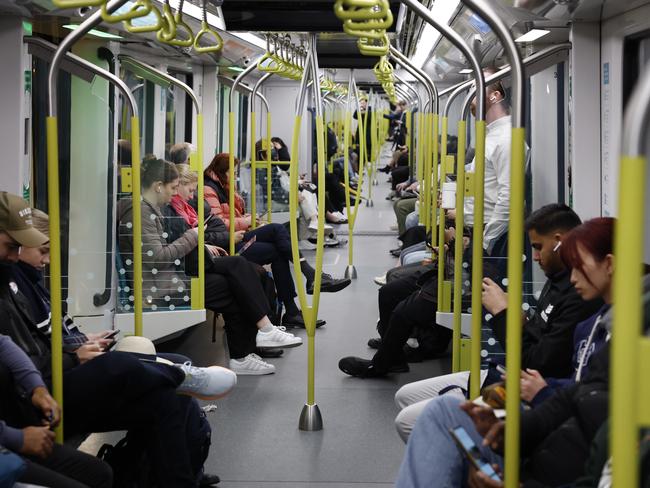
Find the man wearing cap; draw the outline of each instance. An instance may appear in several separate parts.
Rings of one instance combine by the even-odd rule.
[[[183,393],[190,395],[197,393],[199,389],[190,390],[185,370],[181,367],[142,360],[136,355],[124,352],[113,352],[85,360],[74,353],[63,351],[63,392],[65,407],[65,432],[69,435],[118,430],[137,429],[147,439],[147,455],[159,487],[194,487],[197,481],[185,430],[186,419],[194,404],[188,396],[178,395],[177,389],[184,385]],[[31,211],[26,202],[17,196],[0,191],[0,313],[3,319],[0,323],[0,334],[9,335],[37,367],[46,383],[51,380],[51,365],[50,342],[46,334],[38,329],[30,313],[30,305],[16,283],[14,264],[18,259],[21,245],[39,247],[48,241],[47,237],[32,227]],[[195,370],[210,370],[184,365]]]

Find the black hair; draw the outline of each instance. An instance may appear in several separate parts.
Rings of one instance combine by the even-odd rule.
[[[151,187],[154,183],[159,181],[166,185],[179,178],[179,174],[174,164],[164,160],[153,157],[147,157],[142,161],[141,174],[141,185],[143,189]]]
[[[529,215],[524,224],[526,232],[533,230],[539,234],[543,235],[547,235],[555,231],[567,231],[579,226],[582,222],[576,213],[568,205],[557,203],[553,203],[544,206],[536,210]]]
[[[283,148],[287,148],[287,146],[281,138],[277,137],[272,137],[271,140],[271,142],[276,142],[280,144]]]

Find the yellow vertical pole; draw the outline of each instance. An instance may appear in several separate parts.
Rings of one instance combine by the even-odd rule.
[[[454,373],[460,371],[460,348],[462,317],[462,289],[463,255],[464,251],[463,240],[464,216],[465,172],[464,162],[465,160],[465,145],[466,123],[463,119],[458,121],[458,149],[456,163],[456,203],[454,265],[453,320],[452,355],[452,369]]]
[[[57,117],[48,116],[46,120],[48,169],[48,199],[50,246],[50,284],[51,306],[51,343],[52,383],[53,395],[63,412],[63,386],[62,353],[63,349],[62,340],[62,299],[60,222],[58,136]],[[63,415],[59,424],[56,429],[56,439],[57,443],[63,443]]]
[[[235,188],[236,184],[235,179],[235,142],[235,113],[230,111],[229,116],[229,218],[230,222],[229,227],[229,251],[230,255],[235,255]]]
[[[480,382],[482,307],[481,299],[483,272],[483,242],[484,208],[485,148],[485,134],[486,126],[485,121],[477,120],[475,126],[476,137],[474,183],[474,202],[472,256],[472,300],[471,304],[472,318],[470,353],[470,398],[476,398],[480,391]],[[518,378],[516,374],[510,376]],[[520,314],[521,307],[518,311]]]
[[[439,209],[438,228],[438,284],[437,295],[439,311],[447,312],[444,305],[444,275],[445,251],[445,211],[441,208]],[[441,116],[441,122],[442,126],[441,130],[440,167],[440,189],[442,192],[442,186],[446,179],[447,171],[447,141],[448,119],[446,116]],[[432,226],[432,233],[436,232],[435,222]],[[437,205],[438,199],[437,195],[434,196]]]
[[[614,325],[612,329],[612,361],[610,387],[611,424],[610,429],[610,452],[612,456],[613,487],[639,487],[638,429],[639,408],[647,409],[647,402],[636,401],[639,396],[639,380],[646,371],[640,371],[639,342],[643,319],[640,283],[642,275],[644,212],[644,199],[647,165],[646,159],[642,157],[624,156],[621,160],[619,190],[619,217],[615,227],[614,253],[616,266],[613,278],[613,315]]]
[[[443,243],[438,243],[437,235],[434,229],[436,221],[438,205],[437,204],[438,188],[439,165],[439,154],[438,156],[439,143],[438,139],[439,133],[439,118],[438,114],[433,114],[432,117],[433,125],[432,132],[432,145],[429,157],[432,158],[431,169],[432,176],[431,181],[432,186],[430,194],[431,225],[432,247],[436,247],[438,245],[442,246]]]
[[[205,243],[205,230],[202,224],[205,220],[204,195],[203,172],[203,146],[204,142],[203,135],[203,117],[201,113],[197,113],[197,149],[196,168],[194,168],[197,173],[198,180],[197,189],[197,197],[198,231],[198,250],[204,249]],[[205,252],[198,252],[198,261],[199,283],[198,292],[200,295],[198,302],[201,309],[205,308]],[[196,293],[198,290],[192,290],[192,293]]]
[[[256,202],[256,188],[257,180],[256,176],[257,168],[257,153],[255,149],[256,119],[256,114],[253,110],[251,113],[251,158],[250,162],[251,172],[251,202],[252,228],[255,229],[257,225],[256,213],[257,209]],[[267,152],[270,152],[270,147],[267,147]]]
[[[268,223],[272,223],[272,173],[271,150],[271,139],[272,135],[271,128],[271,113],[267,111],[267,130],[266,134],[267,144],[267,162],[266,160],[267,166],[267,219]]]
[[[348,220],[348,264],[352,266],[353,260],[353,252],[352,245],[353,233],[351,205],[349,174],[349,153],[350,139],[351,119],[352,115],[350,109],[346,110],[344,129],[344,171],[345,198]],[[361,117],[358,113],[359,134],[360,133],[361,123]],[[359,162],[361,162],[361,152],[360,150]]]
[[[134,332],[136,336],[143,336],[143,305],[142,252],[142,214],[140,202],[141,200],[141,164],[140,153],[139,118],[132,115],[131,120],[132,173],[133,231],[132,245],[133,251],[133,274],[134,308]]]
[[[430,140],[433,128],[433,114],[427,113],[425,117],[425,141],[424,154],[423,177],[421,184],[421,193],[423,196],[423,205],[420,209],[421,218],[420,219],[424,224],[427,232],[431,229],[431,199],[432,177],[432,156],[431,149],[433,146],[433,141]]]
[[[511,168],[510,218],[508,238],[508,297],[506,343],[507,341],[506,369],[510,371],[521,371],[521,320],[523,280],[523,264],[524,220],[525,180],[525,128],[512,127]],[[520,440],[519,436],[520,414],[520,378],[515,373],[506,377],[506,399],[507,421],[505,450],[505,475],[509,488],[519,487]]]

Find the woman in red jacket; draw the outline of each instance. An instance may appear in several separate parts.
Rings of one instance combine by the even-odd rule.
[[[289,276],[290,283],[283,284],[281,278],[288,273],[283,273],[288,261],[292,261],[292,249],[289,234],[285,226],[273,223],[262,225],[255,229],[251,229],[252,219],[256,217],[246,213],[243,198],[235,192],[235,216],[234,221],[236,249],[241,248],[244,243],[255,236],[256,242],[249,247],[243,255],[251,261],[261,265],[271,264],[277,287],[283,287],[294,290],[293,279]],[[222,220],[229,230],[231,224],[230,220],[229,193],[229,153],[221,153],[216,155],[204,172],[204,197],[211,209],[211,213]],[[326,292],[338,292],[350,284],[350,279],[335,279],[331,275],[323,273],[321,291]],[[288,300],[284,303],[287,308],[286,319],[292,319],[288,322],[283,319],[283,326],[304,326],[295,304]],[[312,294],[315,275],[315,271],[301,255],[300,262],[301,270],[306,279],[307,293]],[[239,164],[239,160],[235,158],[235,164]],[[281,290],[278,288],[278,295],[281,296]]]

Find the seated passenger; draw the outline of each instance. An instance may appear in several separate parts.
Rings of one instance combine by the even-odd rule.
[[[573,336],[576,325],[593,315],[602,305],[600,298],[585,302],[574,288],[570,280],[570,274],[558,252],[567,233],[580,224],[580,219],[568,206],[561,204],[549,204],[533,212],[526,220],[525,225],[533,250],[533,258],[548,277],[537,302],[537,312],[527,317],[522,338],[522,368],[536,370],[544,376],[563,378],[570,376],[572,369]],[[432,398],[437,397],[442,390],[454,387],[448,394],[462,396],[468,385],[469,370],[419,381],[405,385],[396,393],[395,401],[401,410],[395,422],[399,434],[405,442],[418,416]],[[484,278],[482,304],[492,316],[488,323],[502,347],[507,351],[505,336],[507,294],[489,278]],[[488,375],[485,368],[480,375],[482,385]]]
[[[189,164],[190,160],[190,156],[192,151],[192,145],[187,142],[182,142],[173,145],[170,149],[169,153],[170,157],[170,161],[175,164]]]
[[[278,286],[293,289],[293,281],[280,283],[280,277],[276,275],[275,263],[279,265],[280,261],[288,262],[293,258],[289,234],[284,226],[279,224],[267,224],[251,230],[252,215],[244,213],[243,199],[236,192],[235,197],[235,238],[237,251],[249,240],[256,236],[256,242],[246,250],[245,256],[250,260],[262,265],[271,264]],[[230,228],[228,196],[228,188],[229,154],[221,153],[215,157],[204,173],[205,181],[205,197],[211,208],[214,215],[218,217]],[[350,279],[335,279],[330,274],[322,273],[321,292],[336,292],[342,290],[351,283]],[[313,287],[315,276],[315,271],[302,256],[300,262],[301,273],[305,276],[307,293],[313,293]]]
[[[66,446],[54,442],[54,433],[51,429],[58,425],[60,418],[60,407],[50,395],[40,373],[22,350],[7,336],[0,335],[0,426],[0,444],[10,450],[21,455],[26,465],[25,471],[17,481],[57,488],[113,488],[112,472],[109,466],[95,457]]]
[[[148,439],[147,451],[156,480],[161,487],[195,487],[204,459],[197,464],[189,452],[195,452],[189,444],[185,425],[191,415],[199,415],[196,404],[188,395],[215,398],[224,393],[223,368],[195,368],[188,364],[165,364],[141,360],[133,354],[117,352],[103,353],[97,343],[88,342],[73,351],[63,350],[63,392],[66,409],[66,433],[70,435],[119,430],[136,430]],[[31,211],[23,199],[2,191],[0,195],[0,313],[6,318],[0,324],[0,333],[8,335],[23,349],[40,371],[46,383],[51,381],[51,344],[46,332],[50,327],[40,328],[31,316],[33,308],[17,282],[15,266],[21,245],[39,248],[47,243],[48,238],[32,226]],[[229,390],[234,384],[231,377],[230,383],[224,386]]]
[[[301,344],[302,340],[273,325],[269,318],[270,309],[256,271],[243,257],[218,257],[223,252],[214,246],[206,245],[211,257],[207,261],[205,277],[205,302],[208,309],[223,314],[230,355],[230,369],[241,375],[261,375],[275,373],[275,367],[263,361],[254,351],[256,347],[271,348],[293,347]],[[162,160],[150,159],[143,162],[142,173],[142,198],[143,274],[148,301],[154,305],[169,302],[175,297],[185,299],[184,290],[187,286],[188,276],[178,272],[176,263],[195,250],[198,243],[198,230],[183,221],[183,234],[170,236],[165,229],[165,219],[160,210],[169,203],[178,190],[179,175],[175,165]],[[119,224],[127,227],[132,221],[132,200],[122,199],[118,208]],[[132,254],[132,243],[130,235],[123,233],[120,237],[120,248]],[[186,210],[193,209],[188,204]]]
[[[539,406],[521,413],[522,479],[526,482],[535,482],[545,486],[558,486],[570,483],[580,476],[589,453],[589,445],[607,417],[609,380],[609,341],[591,357],[588,373],[573,385],[559,389]],[[409,440],[396,485],[399,488],[439,485],[453,487],[464,486],[466,464],[449,433],[449,428],[462,425],[488,462],[502,466],[504,422],[497,419],[490,408],[463,401],[455,396],[446,395],[434,399],[426,407],[418,419]],[[570,279],[580,297],[587,301],[601,299],[608,305],[612,305],[612,278],[615,263],[612,248],[614,219],[609,218],[597,218],[580,225],[563,238],[561,250],[562,259],[571,270]],[[599,324],[606,330],[611,331],[612,308],[603,317]],[[644,280],[645,299],[649,299],[650,280],[647,275]]]

